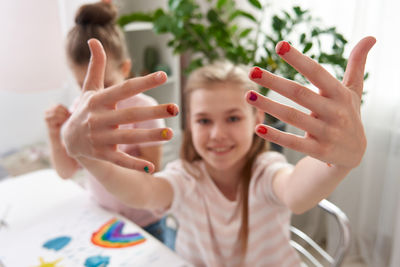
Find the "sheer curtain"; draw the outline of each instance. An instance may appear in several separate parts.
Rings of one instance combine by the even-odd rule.
[[[400,103],[400,68],[398,64],[400,57],[394,50],[400,39],[396,25],[400,25],[400,19],[397,12],[400,7],[399,1],[389,0],[374,1],[370,0],[356,1],[354,8],[352,20],[337,20],[338,26],[343,23],[352,28],[351,43],[357,41],[359,36],[372,34],[377,38],[377,42],[368,59],[367,69],[371,74],[365,85],[365,102],[362,108],[362,114],[368,140],[368,147],[362,164],[350,174],[348,178],[343,182],[331,197],[332,201],[341,207],[350,217],[353,235],[353,245],[349,257],[360,257],[370,266],[400,266],[400,215],[399,211],[400,175],[400,111],[398,107]]]
[[[386,0],[376,1],[372,0],[344,1],[308,1],[307,3],[311,9],[324,16],[324,21],[335,25],[346,34],[350,42],[349,47],[353,47],[360,38],[367,35],[374,35],[377,39],[377,44],[370,53],[366,69],[370,72],[370,76],[365,85],[366,94],[364,98],[365,102],[362,108],[362,114],[368,140],[368,147],[362,164],[350,174],[331,196],[331,200],[345,211],[351,222],[353,237],[353,242],[349,257],[361,258],[370,266],[400,266],[400,166],[400,102],[400,55],[395,51],[397,45],[400,41],[399,29],[395,27],[400,25],[400,18],[398,14],[400,3],[394,0]],[[328,230],[330,246],[335,240],[334,228],[329,225]]]
[[[398,13],[400,9],[400,1],[392,0],[364,0],[348,1],[344,0],[326,1],[311,0],[307,1],[293,1],[275,0],[273,5],[275,9],[285,8],[294,4],[311,9],[314,15],[321,17],[323,25],[334,25],[349,39],[348,52],[363,36],[372,35],[377,38],[377,43],[368,56],[366,70],[370,73],[363,89],[367,92],[364,98],[364,103],[362,107],[362,115],[368,141],[368,147],[362,163],[358,168],[354,169],[332,194],[330,200],[340,207],[349,217],[352,229],[352,246],[348,258],[362,258],[370,266],[400,266],[400,107],[400,56],[397,50],[400,39],[400,17]],[[328,247],[332,247],[336,240],[337,231],[332,225],[328,224]],[[290,152],[288,156],[296,159],[297,154]]]

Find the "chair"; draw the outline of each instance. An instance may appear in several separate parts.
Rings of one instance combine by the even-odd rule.
[[[317,253],[325,260],[329,263],[329,266],[336,267],[341,266],[344,258],[349,248],[350,242],[350,227],[348,218],[345,213],[332,203],[324,199],[318,205],[322,210],[334,218],[338,225],[339,231],[339,241],[336,250],[333,255],[329,254],[307,235],[303,232],[293,226],[289,227],[292,234],[292,237],[296,236],[301,239],[312,249]],[[307,260],[314,265],[319,267],[323,266],[317,258],[309,251],[297,242],[293,240],[289,241],[293,247]]]

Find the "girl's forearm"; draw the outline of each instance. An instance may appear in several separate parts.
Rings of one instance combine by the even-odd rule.
[[[54,168],[57,172],[59,176],[65,179],[68,178],[72,177],[73,174],[77,171],[78,167],[78,163],[72,158],[67,154],[66,150],[59,137],[60,136],[50,136],[50,150],[51,155],[50,156],[52,164]]]
[[[294,213],[299,214],[304,212],[314,207],[323,199],[328,197],[351,170],[350,168],[343,168],[332,165],[332,166],[308,156],[298,162],[292,172],[279,181],[285,185],[280,187],[282,190],[283,200],[286,204]]]
[[[77,159],[81,165],[85,168],[112,194],[125,204],[134,208],[139,208],[144,209],[148,208],[149,197],[151,194],[151,182],[154,178],[150,175],[145,173],[121,167],[106,161],[91,159],[84,157],[78,157]]]

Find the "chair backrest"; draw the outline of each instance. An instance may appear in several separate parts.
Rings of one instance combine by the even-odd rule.
[[[294,235],[306,242],[309,246],[311,248],[316,252],[324,259],[328,262],[330,266],[335,267],[341,266],[344,258],[349,248],[350,242],[350,226],[348,218],[345,213],[332,203],[324,199],[318,205],[323,211],[334,218],[338,225],[339,231],[339,241],[335,252],[331,255],[329,254],[307,235],[303,232],[296,228],[292,226],[290,229],[293,235]],[[301,254],[309,261],[316,266],[323,266],[321,263],[312,253],[297,242],[291,239],[291,245]]]

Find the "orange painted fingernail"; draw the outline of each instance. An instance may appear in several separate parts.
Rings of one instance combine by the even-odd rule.
[[[279,55],[283,55],[291,50],[289,49],[291,48],[289,43],[285,41],[282,41],[282,42],[278,44],[277,51],[277,52]]]
[[[168,130],[166,129],[164,129],[161,134],[164,139],[167,139],[168,137]]]
[[[333,166],[329,163],[326,163],[328,167],[332,167]]]
[[[257,129],[257,132],[260,134],[267,134],[268,130],[267,128],[263,126],[259,126]]]
[[[254,67],[251,73],[251,78],[253,79],[262,78],[262,70],[258,67]]]

